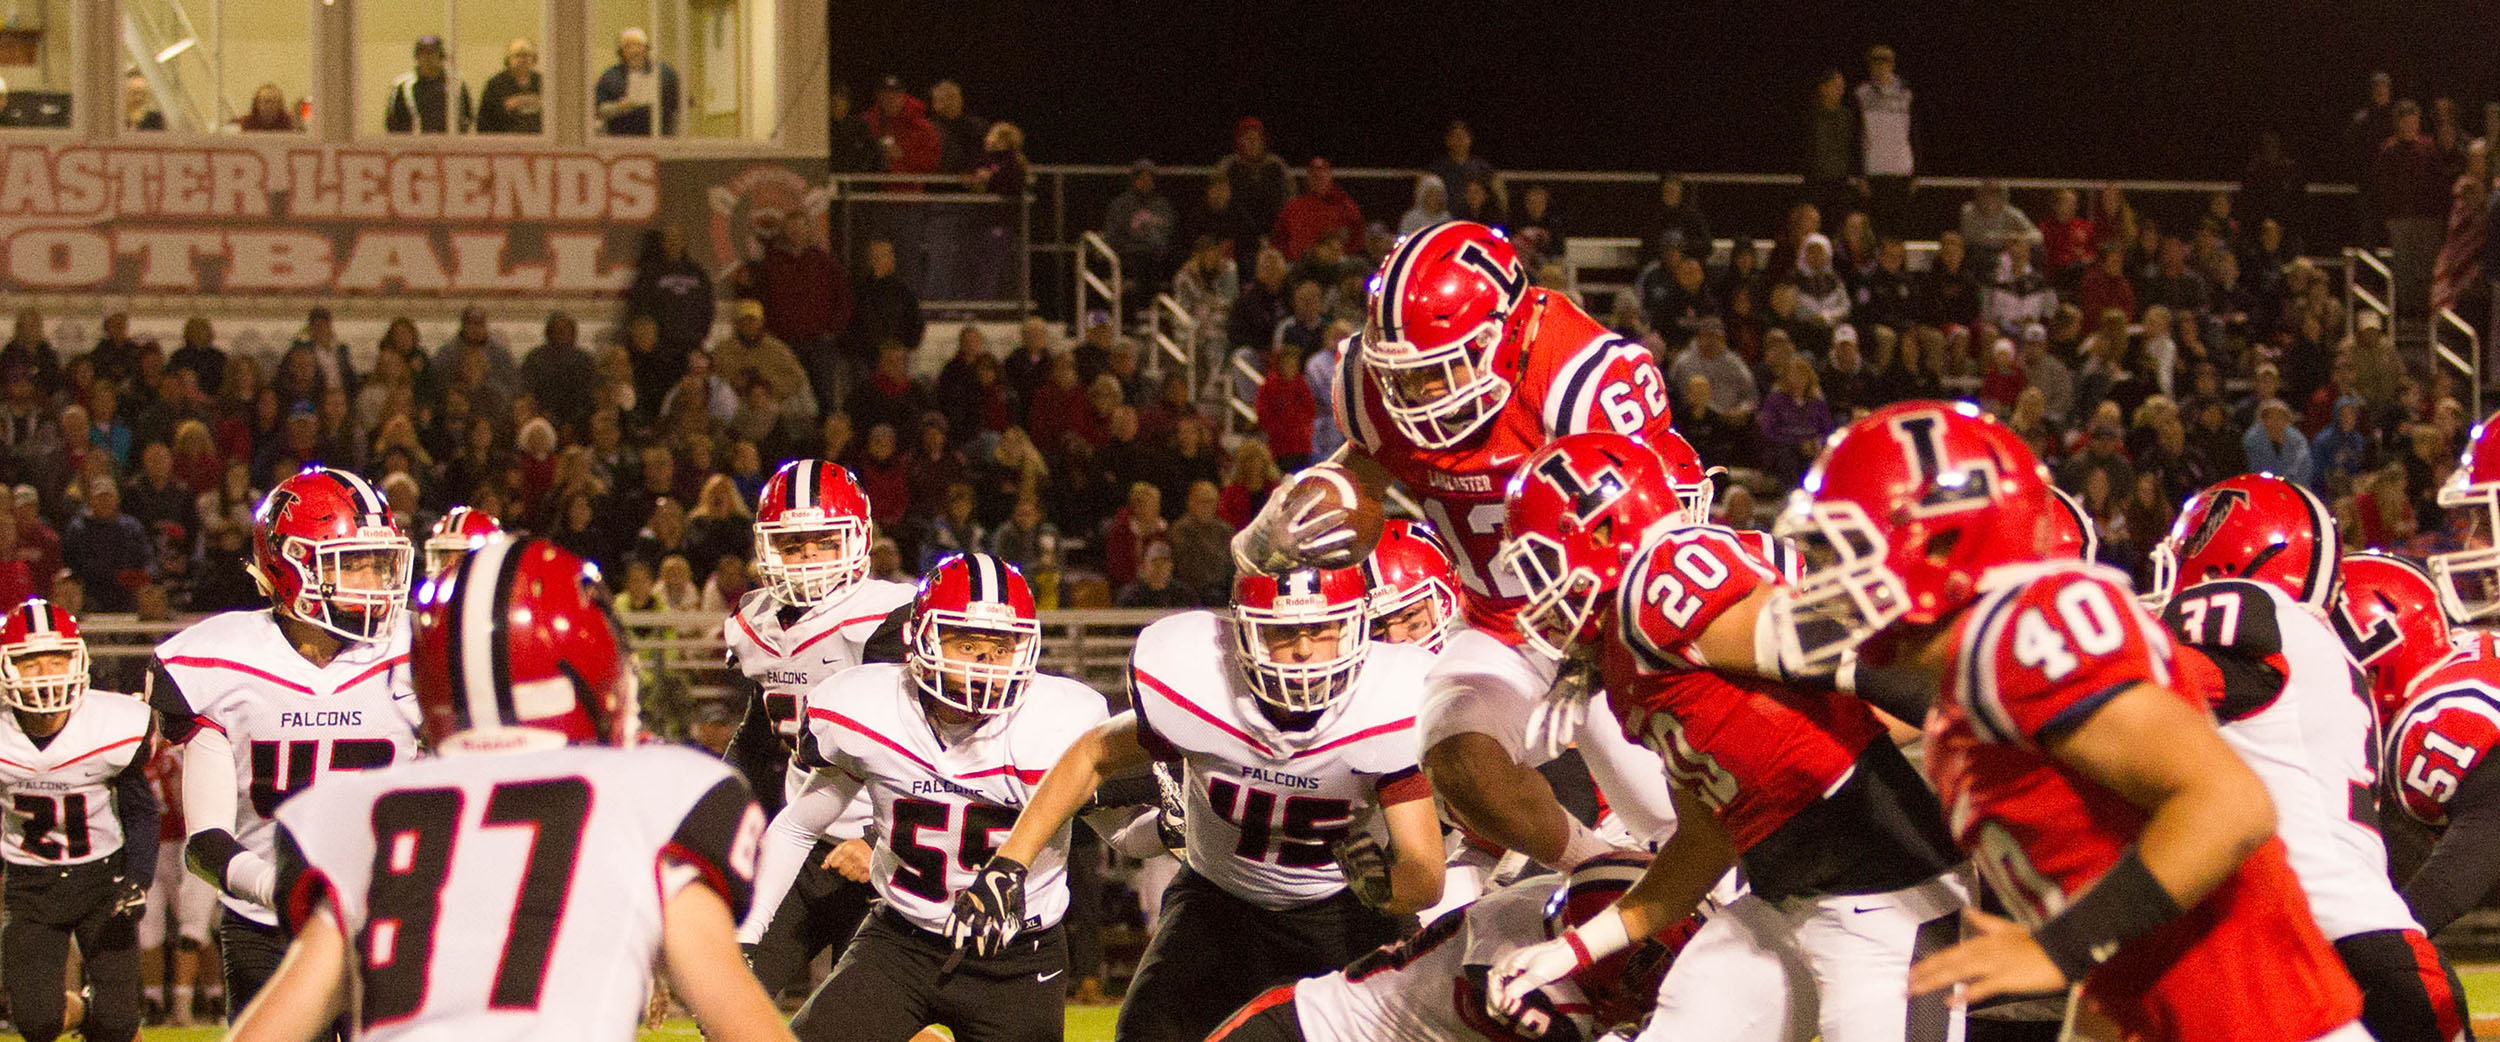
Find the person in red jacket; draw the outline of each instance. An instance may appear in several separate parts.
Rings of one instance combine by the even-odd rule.
[[[1303,377],[1302,354],[1298,347],[1288,344],[1276,348],[1266,379],[1258,391],[1255,408],[1259,424],[1265,435],[1267,444],[1278,465],[1288,472],[1300,469],[1309,459],[1313,449],[1313,425],[1317,416],[1317,401]]]
[[[1344,228],[1349,249],[1359,250],[1366,237],[1364,221],[1359,205],[1344,189],[1333,182],[1333,166],[1325,158],[1313,158],[1308,167],[1304,192],[1288,201],[1278,215],[1270,237],[1289,260],[1298,260],[1332,228]]]

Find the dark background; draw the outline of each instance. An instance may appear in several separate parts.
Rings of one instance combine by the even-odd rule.
[[[1229,149],[1229,124],[1241,114],[1265,117],[1273,149],[1294,163],[1322,154],[1345,166],[1416,166],[1437,154],[1441,123],[1456,116],[1475,123],[1479,153],[1505,169],[1787,171],[1797,167],[1799,118],[1812,74],[1829,65],[1862,79],[1864,46],[1890,42],[1916,98],[1923,174],[2236,179],[2262,127],[2281,128],[2311,180],[2347,179],[2340,132],[2375,67],[2395,73],[2398,96],[2456,97],[2468,136],[2479,133],[2482,102],[2500,92],[2500,4],[2484,2],[2267,3],[2158,0],[1975,3],[1385,3],[1027,2],[849,4],[837,0],[830,18],[834,74],[863,89],[880,72],[901,74],[916,94],[942,76],[965,85],[973,113],[1022,125],[1033,161],[1119,163],[1145,154],[1167,163],[1207,163]]]

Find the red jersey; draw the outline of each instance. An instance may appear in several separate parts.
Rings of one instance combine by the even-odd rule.
[[[2080,563],[2053,563],[1991,590],[1958,617],[1942,696],[1928,718],[1926,769],[1950,814],[1955,837],[2019,923],[2036,927],[2097,881],[2139,837],[2148,813],[2052,760],[2042,746],[2072,732],[2112,697],[2142,684],[2169,686],[2171,648],[2162,630],[2138,605],[2119,572]],[[2126,945],[2086,981],[2086,997],[2136,1038],[2309,1041],[2358,1017],[2360,993],[2314,923],[2280,841],[2271,839],[2223,884],[2184,914]]]
[[[2404,706],[2387,729],[2386,770],[2406,814],[2435,829],[2447,826],[2462,781],[2500,745],[2500,635],[2479,631],[2460,631],[2456,651],[2413,681]]]
[[[1561,295],[1532,288],[1521,307],[1529,310],[1521,345],[1497,351],[1496,367],[1505,369],[1513,390],[1502,410],[1462,443],[1444,450],[1419,447],[1398,430],[1358,357],[1342,358],[1331,395],[1338,427],[1354,445],[1377,460],[1416,499],[1434,526],[1454,545],[1463,609],[1469,624],[1513,646],[1522,641],[1511,620],[1526,594],[1514,579],[1490,567],[1501,545],[1505,490],[1518,463],[1559,435],[1609,429],[1634,436],[1669,431],[1672,417],[1664,378],[1645,346],[1616,335]],[[1517,359],[1504,367],[1500,355]]]
[[[1732,531],[1715,527],[1681,527],[1650,536],[1627,570],[1612,608],[1616,639],[1604,642],[1598,663],[1623,731],[1660,755],[1671,777],[1710,808],[1732,837],[1755,889],[1773,901],[1795,893],[1885,893],[1933,877],[1960,859],[1952,853],[1940,809],[1863,702],[1841,691],[1799,691],[1753,675],[1713,671],[1691,643],[1717,618],[1779,575]]]

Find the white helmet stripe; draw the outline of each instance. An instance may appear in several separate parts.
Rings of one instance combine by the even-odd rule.
[[[49,616],[48,603],[38,598],[27,602],[19,609],[26,614],[29,634],[49,633],[53,629]]]
[[[971,574],[974,580],[971,600],[975,603],[1000,603],[1004,601],[1004,582],[998,571],[998,561],[986,553],[969,554],[967,560],[971,566]]]
[[[468,557],[460,576],[459,645],[456,649],[463,681],[461,694],[466,702],[469,728],[482,728],[506,725],[499,708],[495,662],[500,629],[497,625],[497,596],[505,560],[517,542],[507,539],[492,539]]]
[[[817,506],[818,493],[817,489],[819,465],[814,461],[803,461],[793,470],[790,504],[794,509]]]

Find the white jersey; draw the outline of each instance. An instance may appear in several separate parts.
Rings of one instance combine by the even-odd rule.
[[[969,737],[950,744],[934,731],[909,672],[901,665],[876,663],[849,670],[811,691],[806,708],[808,734],[801,758],[854,780],[872,802],[880,835],[871,860],[871,882],[884,904],[921,929],[941,934],[951,914],[954,897],[996,851],[1046,772],[1076,740],[1108,718],[1104,697],[1078,681],[1046,674],[1034,676],[1014,708],[985,720]],[[1064,825],[1027,868],[1025,930],[1043,930],[1061,921],[1069,901],[1064,869],[1071,830]]]
[[[1231,620],[1214,612],[1194,611],[1163,618],[1140,632],[1131,663],[1131,683],[1140,739],[1158,759],[1178,761],[1177,779],[1185,798],[1185,864],[1234,895],[1262,908],[1285,909],[1328,898],[1347,885],[1330,845],[1352,829],[1366,829],[1386,841],[1378,808],[1431,796],[1419,766],[1415,720],[1434,655],[1411,645],[1371,644],[1354,686],[1305,731],[1285,732],[1268,720],[1237,668]]]
[[[282,802],[338,773],[381,769],[409,759],[415,751],[416,706],[405,668],[409,646],[408,628],[397,624],[383,640],[347,647],[325,667],[315,667],[293,648],[267,609],[221,613],[193,625],[158,646],[147,700],[161,715],[167,739],[183,744],[204,728],[221,733],[231,745],[235,803],[231,832],[243,849],[266,859],[274,855],[271,819]],[[275,912],[227,893],[220,898],[231,911],[264,925],[276,924]],[[186,813],[186,824],[193,832],[226,826],[213,815]],[[212,769],[193,758],[185,764],[192,772]]]
[[[0,791],[6,795],[6,829],[0,832],[0,858],[10,864],[52,866],[92,862],[112,855],[122,848],[125,838],[113,786],[125,772],[144,772],[153,718],[145,703],[127,695],[91,690],[76,705],[63,727],[39,747],[22,729],[16,712],[0,710]],[[154,871],[151,866],[130,866],[134,874]]]
[[[2196,585],[2175,596],[2162,618],[2182,646],[2207,650],[2224,659],[2265,663],[2283,676],[2280,686],[2231,682],[2226,669],[2225,693],[2216,708],[2222,736],[2262,780],[2276,808],[2277,829],[2318,924],[2330,940],[2379,930],[2421,929],[2388,877],[2386,849],[2377,828],[2374,716],[2363,675],[2330,625],[2272,584],[2224,579]]]
[[[300,929],[325,899],[335,910],[357,980],[348,1011],[362,1040],[632,1040],[639,1030],[662,934],[665,902],[695,882],[719,889],[736,917],[748,907],[763,818],[743,783],[717,760],[685,748],[579,746],[513,753],[458,755],[332,779],[279,809],[280,895],[290,926]]]
[[[1341,971],[1301,981],[1294,986],[1294,1006],[1306,1042],[1505,1042],[1518,1037],[1495,1024],[1485,1013],[1485,972],[1511,951],[1547,940],[1543,908],[1566,877],[1547,873],[1498,890],[1430,922],[1411,938],[1360,957]],[[1542,989],[1578,1030],[1571,1037],[1592,1037],[1590,1010],[1576,985],[1567,977]]]
[[[782,742],[794,748],[803,729],[802,708],[811,689],[836,674],[864,662],[864,646],[893,610],[913,602],[915,592],[911,584],[866,578],[837,598],[822,600],[786,627],[781,623],[781,603],[769,587],[749,591],[723,625],[722,637],[731,666],[758,687],[766,715]],[[871,807],[859,799],[824,834],[835,839],[859,838],[870,823]],[[794,765],[784,771],[784,803],[795,798],[807,775]]]

